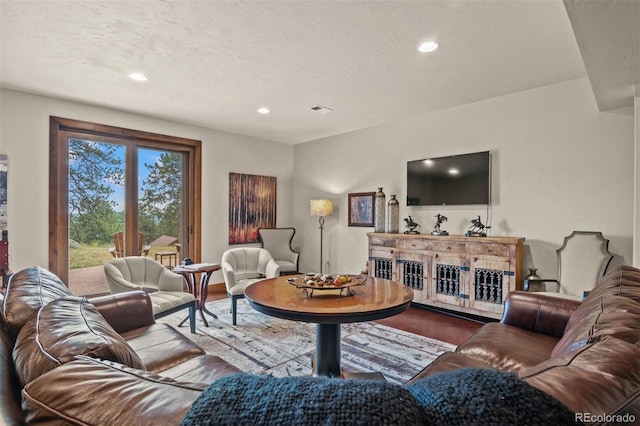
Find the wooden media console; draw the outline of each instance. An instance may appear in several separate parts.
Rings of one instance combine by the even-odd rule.
[[[402,234],[368,233],[369,243],[369,276],[390,279],[401,283],[412,288],[414,292],[414,303],[437,307],[469,314],[498,319],[502,316],[504,307],[503,302],[508,292],[522,289],[522,266],[524,237],[488,237],[438,236],[423,234]]]

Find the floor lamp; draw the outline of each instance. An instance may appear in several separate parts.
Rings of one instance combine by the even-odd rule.
[[[319,216],[320,242],[320,273],[324,272],[323,271],[323,241],[324,217],[332,215],[333,211],[333,205],[331,200],[325,199],[320,199],[316,200],[310,200],[310,212],[311,216]]]

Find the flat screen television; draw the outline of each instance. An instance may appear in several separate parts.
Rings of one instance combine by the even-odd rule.
[[[407,206],[458,205],[486,205],[490,203],[490,151],[410,161],[407,164]]]

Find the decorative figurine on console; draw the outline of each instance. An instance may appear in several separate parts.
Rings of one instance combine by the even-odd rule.
[[[441,230],[441,228],[440,227],[442,223],[447,221],[447,217],[440,214],[436,214],[438,215],[434,217],[438,218],[437,219],[434,229],[431,233],[433,235],[439,235],[444,236],[449,235],[447,231]]]
[[[410,215],[408,218],[404,218],[405,223],[406,221],[406,225],[405,227],[409,229],[403,233],[407,234],[420,234],[420,232],[415,230],[416,227],[420,227],[419,223],[414,222]]]
[[[484,231],[485,229],[489,229],[490,227],[485,226],[481,221],[479,214],[477,218],[478,219],[475,219],[471,220],[472,225],[469,229],[465,235],[465,236],[470,237],[485,237],[487,236],[485,232]]]

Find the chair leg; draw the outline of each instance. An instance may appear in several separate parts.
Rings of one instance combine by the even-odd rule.
[[[196,317],[195,312],[196,310],[195,305],[195,301],[193,304],[189,306],[189,312],[190,332],[193,334],[197,333],[196,332]]]
[[[232,324],[235,325],[236,325],[237,305],[237,298],[236,296],[232,296],[231,300],[232,300],[231,306],[232,320]]]

